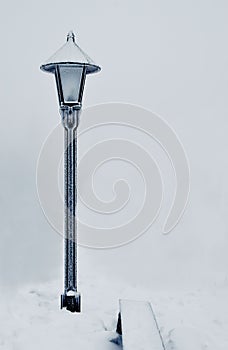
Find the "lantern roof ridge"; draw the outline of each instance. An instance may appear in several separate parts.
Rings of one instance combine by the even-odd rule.
[[[65,44],[58,50],[46,61],[40,66],[41,70],[52,73],[55,73],[55,69],[57,65],[64,64],[71,64],[81,66],[86,66],[86,74],[98,72],[101,68],[97,65],[94,62],[77,44],[75,39],[75,35],[73,31],[70,31],[67,35],[67,40]]]

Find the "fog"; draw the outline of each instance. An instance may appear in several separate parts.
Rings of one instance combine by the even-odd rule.
[[[95,250],[81,247],[79,253],[80,263],[79,267],[80,279],[92,272],[100,278],[121,279],[130,284],[138,283],[165,288],[180,285],[227,284],[228,206],[228,158],[225,153],[228,147],[227,130],[228,102],[228,47],[226,43],[228,28],[227,15],[228,3],[221,0],[209,2],[205,0],[181,1],[122,1],[118,0],[104,1],[36,1],[5,2],[1,7],[1,77],[0,81],[1,101],[1,130],[0,134],[1,170],[1,192],[0,196],[1,216],[0,273],[1,284],[9,286],[50,280],[61,276],[62,250],[62,239],[48,223],[39,204],[36,187],[36,164],[42,144],[50,132],[60,121],[55,84],[52,76],[41,72],[38,67],[63,44],[69,30],[74,29],[79,44],[102,68],[101,72],[87,79],[82,108],[115,101],[139,105],[160,115],[175,131],[182,143],[189,161],[191,174],[191,190],[186,210],[179,223],[169,235],[163,235],[161,229],[167,209],[148,231],[135,241],[122,247],[108,250]],[[110,172],[106,169],[108,175],[115,171],[117,178],[123,164],[117,162]],[[99,184],[99,176],[96,176],[98,193],[105,198],[105,192]],[[164,182],[169,180],[171,174],[163,174]],[[141,185],[138,181],[131,186],[134,193],[134,186]],[[175,180],[170,181],[170,194]],[[160,155],[153,154],[159,163]],[[102,130],[94,139],[102,137]],[[102,180],[102,167],[98,174]],[[90,133],[90,143],[94,136]],[[158,149],[152,147],[149,152]]]

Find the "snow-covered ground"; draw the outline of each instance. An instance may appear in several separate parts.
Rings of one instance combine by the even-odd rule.
[[[211,290],[159,291],[154,293],[150,290],[133,287],[124,287],[119,285],[114,288],[107,289],[107,284],[99,280],[87,285],[81,285],[83,313],[79,314],[72,314],[64,310],[59,310],[59,297],[61,282],[57,281],[40,285],[26,286],[15,292],[11,291],[7,294],[2,290],[0,324],[0,349],[11,350],[61,349],[110,350],[118,349],[118,346],[110,342],[115,334],[116,318],[118,310],[118,297],[142,300],[150,300],[156,313],[157,318],[167,350],[228,350],[228,305],[227,301],[228,287],[215,287]]]

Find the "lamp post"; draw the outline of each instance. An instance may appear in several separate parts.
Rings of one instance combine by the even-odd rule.
[[[81,49],[75,42],[75,36],[73,32],[69,32],[67,36],[67,41],[53,56],[40,67],[45,72],[53,73],[55,76],[59,100],[60,112],[64,129],[64,141],[65,145],[64,156],[64,246],[64,292],[61,296],[61,309],[64,308],[72,312],[80,312],[80,294],[77,288],[77,220],[76,215],[77,193],[77,173],[76,169],[77,163],[77,129],[79,121],[79,115],[82,104],[82,99],[86,75],[92,73],[98,72],[100,69]]]

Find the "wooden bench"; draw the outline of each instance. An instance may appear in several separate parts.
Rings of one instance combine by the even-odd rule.
[[[156,319],[154,312],[150,303],[143,301],[120,300],[120,310],[118,322],[117,327],[117,332],[122,339],[123,350],[165,350],[164,344]]]

